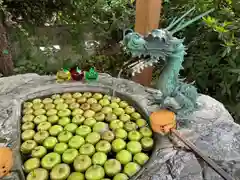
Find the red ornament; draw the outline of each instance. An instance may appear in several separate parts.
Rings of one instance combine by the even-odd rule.
[[[84,77],[84,72],[77,67],[79,66],[76,66],[70,69],[71,77],[73,80],[78,81],[82,81]]]

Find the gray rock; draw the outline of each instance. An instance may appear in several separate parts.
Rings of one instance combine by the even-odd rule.
[[[106,74],[100,74],[99,82],[93,82],[87,85],[80,82],[57,84],[54,76],[40,76],[36,74],[24,74],[5,78],[0,78],[0,125],[1,129],[0,134],[0,145],[6,145],[5,138],[7,142],[12,144],[16,156],[14,169],[21,168],[19,153],[18,152],[20,135],[19,132],[19,123],[21,108],[21,103],[26,100],[41,96],[44,96],[56,93],[72,91],[89,90],[94,88],[112,94],[122,92],[135,101],[139,102],[142,107],[149,112],[151,112],[159,108],[158,106],[153,104],[153,94],[157,92],[156,90],[147,88],[128,80],[114,78]],[[201,108],[186,119],[190,120],[189,127],[179,128],[179,132],[194,143],[200,149],[230,174],[236,178],[240,178],[240,126],[236,124],[231,116],[221,103],[208,96],[201,95],[198,100]],[[216,173],[202,160],[174,136],[170,139],[156,134],[156,146],[150,160],[135,178],[141,180],[222,180],[222,178]],[[16,173],[12,173],[7,179],[19,179]],[[111,88],[115,89],[112,92]]]

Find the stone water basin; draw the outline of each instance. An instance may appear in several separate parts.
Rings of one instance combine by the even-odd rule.
[[[143,107],[128,94],[118,92],[114,93],[116,98],[110,99],[113,92],[114,91],[110,88],[87,85],[80,87],[74,87],[54,89],[48,89],[28,95],[28,97],[22,100],[22,107],[16,112],[19,119],[19,133],[21,133],[18,144],[18,151],[21,155],[19,164],[23,165],[19,172],[22,179],[26,179],[27,175],[35,168],[42,168],[39,174],[43,174],[48,172],[49,178],[52,173],[52,180],[56,176],[60,177],[58,170],[65,169],[65,171],[61,170],[65,180],[69,173],[76,171],[81,171],[80,176],[88,174],[88,178],[91,178],[92,174],[90,171],[100,173],[99,178],[103,172],[106,178],[113,179],[116,174],[120,172],[123,178],[137,179],[137,178],[152,159],[152,153],[156,150],[155,143],[147,148],[143,146],[144,139],[155,139],[155,135],[151,131],[144,134],[144,129],[151,130],[147,124],[148,116],[147,110]],[[58,153],[61,160],[55,164],[62,163],[56,167],[51,174],[53,167],[46,167],[46,162],[42,161],[45,155],[54,152],[55,145],[51,146],[51,141],[57,141],[54,143],[63,143],[68,144],[68,149],[71,149],[72,157],[77,155],[73,153],[83,154],[78,146],[75,152],[73,146],[69,147],[69,138],[75,136],[83,136],[80,140],[84,139],[86,144],[92,144],[96,152],[101,150],[97,149],[97,143],[103,139],[103,131],[111,130],[115,136],[114,140],[108,142],[111,147],[111,151],[104,154],[107,154],[108,163],[96,162],[99,157],[93,153],[87,154],[92,160],[91,168],[84,170],[75,169],[73,160],[67,158],[67,152],[64,159],[63,154]],[[58,134],[49,132],[52,126],[60,127],[64,134],[67,130],[71,131],[67,141],[59,138]],[[35,136],[38,131],[48,131],[48,140],[40,142]],[[80,130],[75,129],[82,125],[89,126],[92,132],[90,136],[82,135]],[[32,156],[32,149],[37,146],[42,146],[34,149],[46,150],[46,152],[34,159],[36,153]],[[123,132],[127,132],[128,138],[121,137],[121,133],[116,138],[116,127],[123,129]],[[113,122],[105,119],[111,110],[112,109],[118,120],[114,118]],[[91,106],[85,105],[88,104],[94,104],[98,107],[95,103],[101,103],[102,109],[94,109],[92,113]],[[78,115],[86,118],[84,121],[78,120],[72,121],[73,117]],[[137,129],[131,129],[126,124],[134,125],[138,124]],[[29,142],[30,149],[24,148],[24,142]],[[48,120],[50,116],[57,116],[61,121],[54,119]],[[125,142],[124,148],[116,149],[117,146],[121,146],[121,142]],[[96,124],[107,125],[99,131],[99,125],[98,128]],[[112,166],[115,164],[115,169],[108,170],[107,166]],[[122,155],[127,157],[131,154],[131,159],[120,158]],[[62,109],[68,109],[66,112],[71,114],[67,115],[63,113]],[[45,105],[50,103],[55,105],[55,108]],[[122,109],[125,109],[124,115],[120,115]],[[129,116],[132,123],[127,123]],[[98,166],[93,166],[93,161]],[[22,129],[28,132],[24,134]],[[140,145],[141,149],[135,149]],[[150,141],[145,141],[148,145]],[[99,116],[92,115],[97,113]],[[96,154],[103,155],[101,152]],[[55,156],[49,156],[54,159]],[[95,124],[93,119],[90,118],[95,118]],[[67,121],[66,117],[70,117]],[[96,137],[92,139],[88,137]],[[108,159],[116,159],[110,161]],[[119,175],[114,179],[118,179]],[[37,119],[36,116],[41,117]],[[100,139],[95,141],[93,139]],[[23,121],[24,112],[25,116]],[[98,113],[102,111],[104,113]],[[31,117],[29,119],[25,117]],[[104,166],[104,164],[110,164]],[[84,96],[87,98],[82,98]],[[118,111],[120,107],[120,112]],[[135,112],[130,111],[135,110]]]

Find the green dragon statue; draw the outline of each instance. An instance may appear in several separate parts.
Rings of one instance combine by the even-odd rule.
[[[164,29],[156,29],[154,30],[146,36],[143,36],[131,30],[126,30],[124,33],[124,37],[122,42],[125,50],[129,53],[131,53],[132,57],[137,57],[142,60],[140,60],[131,67],[133,75],[140,72],[145,68],[159,62],[161,60],[165,60],[165,65],[162,70],[156,88],[162,92],[162,96],[155,96],[155,102],[161,105],[162,108],[167,108],[173,111],[180,117],[185,117],[192,113],[198,107],[196,102],[198,95],[197,90],[192,84],[188,84],[184,82],[184,80],[179,78],[179,73],[182,68],[183,70],[182,64],[184,60],[185,51],[185,47],[183,44],[184,39],[179,39],[173,36],[177,32],[181,30],[187,26],[200,19],[214,10],[214,8],[200,15],[189,21],[184,22],[184,18],[196,8],[192,8],[178,19],[176,18],[172,21],[168,27]]]

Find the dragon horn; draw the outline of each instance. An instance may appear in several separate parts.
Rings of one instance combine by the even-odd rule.
[[[184,24],[179,27],[178,27],[172,31],[171,30],[172,35],[177,32],[181,30],[194,22],[198,20],[207,15],[215,10],[213,7],[212,9],[211,9],[208,11],[204,13],[203,13],[189,21],[188,21]]]
[[[166,29],[166,30],[171,31],[169,30],[175,26],[175,25],[181,21],[182,21],[182,19],[190,13],[195,10],[195,7],[194,7],[189,10],[179,18],[176,20],[174,19]]]

